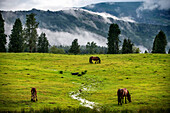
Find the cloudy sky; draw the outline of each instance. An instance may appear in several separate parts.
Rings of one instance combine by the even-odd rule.
[[[91,4],[102,2],[117,2],[134,1],[144,1],[142,0],[0,0],[0,10],[14,10],[12,11],[21,10],[29,10],[33,8],[44,10],[51,10],[56,11],[54,10],[59,10],[65,7],[80,7],[85,6]]]
[[[65,8],[76,7],[80,7],[101,2],[127,2],[143,1],[145,2],[142,8],[140,9],[151,9],[151,10],[155,8],[164,9],[169,9],[170,7],[170,0],[0,0],[0,10],[4,10],[6,11],[13,10],[11,11],[22,10],[31,10],[33,8],[44,10],[48,10],[55,11],[60,10]]]

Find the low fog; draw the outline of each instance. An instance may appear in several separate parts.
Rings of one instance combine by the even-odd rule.
[[[98,46],[106,46],[107,40],[106,38],[99,35],[93,33],[89,31],[87,31],[83,29],[76,28],[75,30],[71,30],[69,34],[69,32],[67,32],[51,31],[47,29],[39,28],[37,30],[39,36],[42,32],[45,33],[49,41],[50,45],[71,45],[73,40],[75,39],[79,39],[78,40],[79,45],[85,45],[88,43],[86,42],[90,42],[94,41]],[[6,33],[8,37],[7,38],[7,43],[9,43],[9,36],[11,33],[12,27],[13,25],[5,23],[5,35]]]
[[[66,32],[60,32],[56,31],[54,32],[47,29],[40,29],[39,27],[38,32],[39,35],[42,32],[46,33],[46,35],[49,41],[50,45],[71,45],[73,40],[75,39],[79,39],[78,40],[79,45],[85,45],[88,43],[86,42],[90,42],[94,41],[98,46],[106,46],[107,40],[106,38],[101,36],[85,30],[77,28],[73,31],[70,32],[72,33]]]

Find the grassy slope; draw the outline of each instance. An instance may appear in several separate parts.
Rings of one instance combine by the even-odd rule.
[[[0,53],[0,110],[17,110],[19,111],[23,108],[28,109],[32,108],[36,109],[40,109],[46,107],[59,107],[63,109],[70,108],[79,108],[79,101],[71,99],[69,95],[70,91],[76,91],[84,86],[88,87],[92,86],[90,91],[83,91],[81,95],[82,97],[94,102],[98,103],[98,106],[105,106],[111,110],[135,110],[152,108],[155,109],[165,109],[169,108],[170,104],[170,55],[150,54],[139,54],[117,55],[94,55],[100,57],[102,61],[101,64],[89,64],[88,60],[91,55],[63,55],[47,54],[11,53]],[[126,88],[130,91],[132,98],[132,103],[124,104],[121,106],[117,105],[117,88]],[[34,103],[30,101],[31,97],[30,91],[32,87],[36,87],[38,92],[38,102]],[[87,70],[87,74],[86,74],[81,77],[71,75],[71,72],[81,72],[85,70]],[[64,73],[60,75],[59,71],[63,71]]]

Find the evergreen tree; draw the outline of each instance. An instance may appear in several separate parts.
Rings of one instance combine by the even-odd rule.
[[[29,50],[31,53],[36,50],[36,45],[38,34],[37,35],[37,30],[36,30],[38,27],[38,23],[37,23],[35,18],[35,14],[31,13],[32,14],[26,15],[26,30],[25,28],[26,32],[25,30],[25,36],[27,40],[27,45],[28,43]]]
[[[133,53],[133,49],[132,51],[133,44],[132,44],[130,39],[126,40],[128,39],[124,39],[123,45],[122,48],[122,54]]]
[[[49,42],[48,41],[45,33],[41,33],[41,34],[38,39],[38,45],[37,49],[38,47],[38,52],[44,53],[48,53]]]
[[[88,42],[87,43],[86,48],[90,54],[94,54],[95,50],[95,49],[97,46],[95,42],[90,42],[92,43]]]
[[[133,53],[132,47],[133,49],[133,44],[129,38],[128,40],[128,53]]]
[[[22,24],[19,18],[17,20],[16,18],[15,24],[14,22],[13,29],[11,31],[11,35],[9,37],[9,42],[10,40],[8,47],[9,45],[9,52],[22,52],[24,48],[22,47],[24,47],[23,44],[24,46],[23,42],[24,44],[23,33]]]
[[[2,16],[0,12],[0,52],[6,52],[6,47],[5,46],[7,42],[6,39],[7,35],[5,35],[4,22],[3,18],[2,17]]]
[[[169,48],[168,54],[170,54],[170,50]]]
[[[128,53],[128,49],[127,44],[128,46],[127,39],[124,39],[122,47],[122,54],[124,54]]]
[[[107,42],[108,48],[108,54],[118,54],[119,50],[119,45],[118,45],[120,41],[118,35],[119,37],[119,35],[121,32],[118,25],[116,24],[111,24],[109,29],[108,38],[108,44]]]
[[[75,39],[72,43],[70,50],[69,48],[69,53],[77,54],[80,53],[80,45],[78,45],[78,39]]]
[[[152,53],[166,53],[165,48],[167,44],[166,36],[163,31],[160,31],[156,36],[153,44]]]

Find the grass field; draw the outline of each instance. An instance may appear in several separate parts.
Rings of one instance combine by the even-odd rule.
[[[130,111],[139,112],[142,110],[151,110],[165,111],[170,109],[170,54],[139,54],[99,55],[93,55],[94,56],[99,56],[101,59],[101,64],[89,64],[89,58],[91,55],[64,55],[48,54],[32,53],[34,54],[26,53],[0,53],[0,111],[19,111],[23,110],[28,111],[31,109],[38,110],[46,108],[50,109],[59,108],[63,110],[68,109],[78,109],[82,106],[80,101],[71,98],[71,93],[75,94],[81,89],[82,91],[79,96],[80,97],[87,100],[95,103],[95,107],[99,110],[103,108],[107,111],[121,111],[126,110]],[[127,88],[131,94],[132,99],[131,103],[124,104],[121,106],[117,106],[117,92],[118,88]],[[31,91],[32,86],[33,87],[37,88],[38,96],[38,102],[31,102]],[[84,72],[86,69],[87,73],[81,76],[72,75],[71,72]],[[63,74],[59,73],[63,70]]]

